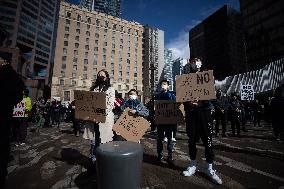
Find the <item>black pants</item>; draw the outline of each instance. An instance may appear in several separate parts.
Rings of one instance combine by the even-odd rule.
[[[213,151],[212,136],[212,120],[211,115],[209,110],[196,109],[187,113],[186,118],[186,129],[188,137],[189,137],[188,141],[189,153],[191,160],[195,160],[196,158],[197,150],[196,145],[196,143],[200,137],[205,147],[205,153],[206,161],[209,163],[213,163],[214,155]]]
[[[16,133],[16,142],[19,143],[24,143],[26,142],[27,132],[28,122],[27,124],[28,118],[15,118],[15,122],[16,126],[15,125]]]
[[[0,158],[0,188],[4,188],[5,183],[7,174],[7,167],[9,162],[10,148],[10,142],[11,122],[10,118],[9,120],[5,118],[3,119],[0,118]]]
[[[172,158],[173,148],[172,133],[173,133],[175,129],[175,125],[157,125],[157,152],[159,157],[162,157],[163,145],[163,141],[164,137],[167,137],[168,140],[167,143],[168,156]]]
[[[255,127],[257,123],[259,127],[260,125],[260,121],[261,113],[259,112],[254,112],[253,116],[254,114],[253,123],[254,121],[254,125]]]
[[[222,134],[225,134],[226,132],[226,114],[224,113],[219,113],[221,114],[216,114],[216,122],[215,129],[216,133],[219,133],[219,126],[221,122],[222,128]]]
[[[99,127],[99,126],[98,124],[94,124],[95,139],[91,141],[91,155],[94,156],[96,155],[96,148],[100,146],[101,142]]]
[[[73,119],[72,121],[73,125],[73,130],[75,135],[79,134],[80,128],[79,121],[77,119]]]
[[[235,129],[237,129],[237,134],[239,137],[240,133],[240,120],[239,119],[235,117],[236,118],[232,118],[231,121],[231,127],[233,136],[235,136]]]

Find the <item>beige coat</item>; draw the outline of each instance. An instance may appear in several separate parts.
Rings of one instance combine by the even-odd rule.
[[[106,92],[106,101],[107,105],[106,114],[106,122],[104,123],[99,123],[99,128],[101,140],[101,143],[105,143],[111,141],[112,141],[113,133],[112,129],[114,122],[114,116],[113,112],[115,97],[115,91],[113,87],[109,87],[107,91]],[[95,136],[94,129],[94,123],[90,122],[87,122],[85,126],[83,137],[84,139],[88,139],[93,140]],[[97,87],[95,90],[94,88],[94,92],[100,92]]]

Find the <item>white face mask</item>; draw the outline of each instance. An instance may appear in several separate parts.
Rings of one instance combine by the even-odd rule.
[[[165,90],[169,89],[168,88],[167,85],[162,85],[161,88]]]
[[[195,63],[197,68],[199,68],[197,69],[201,68],[202,64],[203,63],[199,60],[198,59]]]
[[[137,96],[135,95],[131,95],[128,97],[132,100],[136,100],[137,98]]]

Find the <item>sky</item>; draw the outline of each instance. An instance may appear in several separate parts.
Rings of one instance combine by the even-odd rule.
[[[171,49],[173,52],[173,57],[176,58],[180,57],[183,58],[190,58],[188,42],[189,36],[188,31],[192,28],[217,10],[224,5],[227,4],[239,11],[239,0],[122,0],[121,11],[122,12],[121,17],[126,20],[139,22],[144,25],[145,24],[158,28],[164,31],[165,37],[165,48]],[[78,4],[80,0],[65,0],[68,2]]]

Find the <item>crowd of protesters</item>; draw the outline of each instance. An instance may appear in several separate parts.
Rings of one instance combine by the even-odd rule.
[[[106,102],[107,106],[106,113],[106,123],[101,123],[96,120],[79,120],[75,118],[75,101],[65,104],[55,99],[48,99],[40,98],[32,104],[29,94],[29,90],[25,89],[21,79],[14,79],[15,85],[20,86],[19,91],[7,85],[5,82],[1,83],[1,87],[6,91],[11,91],[12,96],[8,96],[2,93],[0,117],[1,124],[7,127],[1,127],[1,153],[0,157],[1,179],[1,184],[3,184],[7,174],[6,170],[10,148],[10,138],[15,139],[15,146],[25,145],[26,141],[28,122],[34,123],[36,132],[40,132],[42,128],[54,127],[60,129],[60,122],[69,122],[73,124],[74,135],[78,137],[82,132],[84,138],[90,140],[91,146],[90,155],[92,160],[96,162],[96,149],[101,143],[105,143],[114,140],[123,140],[118,133],[112,132],[112,127],[122,113],[126,108],[130,108],[131,114],[147,118],[151,123],[151,129],[157,136],[157,157],[158,161],[163,161],[163,141],[167,142],[167,149],[168,153],[167,162],[173,162],[174,144],[176,140],[177,125],[154,125],[154,100],[176,100],[175,94],[169,90],[169,82],[166,80],[162,80],[159,87],[161,90],[145,106],[139,99],[138,90],[132,89],[128,92],[128,98],[124,100],[121,96],[111,85],[109,75],[105,69],[98,72],[98,76],[90,90],[97,92],[103,92],[107,94]],[[216,184],[222,184],[222,180],[218,176],[213,168],[214,153],[213,150],[212,137],[219,136],[221,124],[222,137],[228,137],[228,134],[233,137],[241,137],[242,132],[248,132],[246,126],[248,122],[252,123],[254,127],[260,127],[265,113],[270,112],[269,119],[272,123],[274,134],[277,140],[284,140],[284,124],[283,120],[284,90],[283,84],[276,89],[274,97],[270,99],[264,106],[257,99],[252,101],[241,101],[239,96],[235,93],[227,95],[218,90],[216,93],[216,100],[206,101],[195,101],[183,103],[185,114],[185,125],[188,138],[189,155],[191,160],[189,165],[183,173],[184,176],[191,176],[196,173],[197,167],[196,157],[197,153],[196,143],[200,138],[205,148],[205,155],[207,163],[207,168],[206,173]],[[184,74],[195,73],[201,71],[202,62],[198,59],[194,59],[184,67]],[[23,118],[12,118],[13,106],[23,99],[26,105],[25,114]],[[8,66],[1,66],[1,71],[5,69],[6,74],[13,69]],[[230,124],[231,129],[231,133],[226,132]],[[0,74],[1,77],[9,77],[9,75]],[[1,79],[1,82],[6,80]]]

